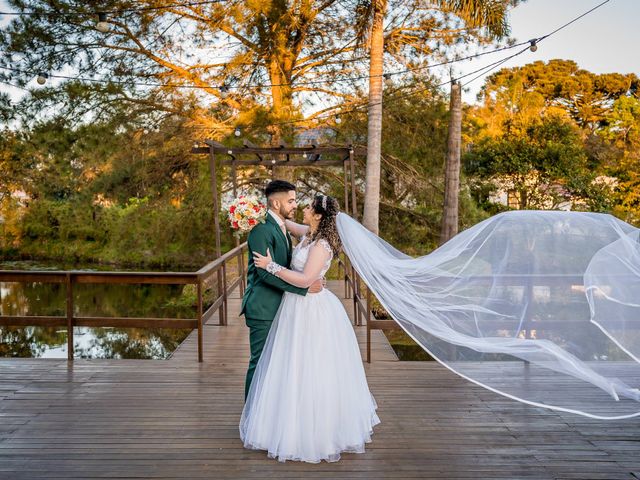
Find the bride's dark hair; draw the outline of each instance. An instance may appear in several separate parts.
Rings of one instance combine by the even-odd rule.
[[[317,194],[311,204],[312,209],[314,213],[322,215],[318,228],[310,237],[310,241],[321,239],[325,239],[332,248],[334,255],[338,255],[342,247],[339,235],[337,229],[336,218],[339,211],[339,205],[337,200],[333,197]]]

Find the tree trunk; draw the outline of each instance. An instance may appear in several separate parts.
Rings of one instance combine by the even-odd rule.
[[[459,83],[453,82],[451,86],[450,105],[450,119],[448,137],[447,154],[445,170],[445,182],[444,203],[440,244],[443,244],[458,233],[459,188],[460,180],[461,129],[462,114],[461,87]]]
[[[373,233],[378,234],[379,226],[380,182],[381,160],[382,103],[383,85],[383,68],[384,38],[383,23],[387,5],[387,0],[375,0],[375,5],[371,36],[369,83],[368,128],[367,153],[363,225]]]

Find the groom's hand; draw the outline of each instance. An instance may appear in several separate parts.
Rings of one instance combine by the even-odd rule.
[[[326,285],[326,280],[323,278],[317,280],[309,287],[308,292],[309,293],[317,293],[323,290],[323,289]]]

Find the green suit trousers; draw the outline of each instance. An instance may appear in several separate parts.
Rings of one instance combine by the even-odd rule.
[[[272,324],[272,320],[261,320],[246,318],[246,324],[250,330],[250,360],[245,382],[245,402],[247,397],[254,373],[262,352],[265,343]]]

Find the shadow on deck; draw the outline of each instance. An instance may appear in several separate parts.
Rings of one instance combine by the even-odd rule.
[[[197,331],[191,334],[169,360],[96,360],[0,359],[0,478],[22,479],[35,478],[371,478],[629,479],[640,478],[640,419],[618,422],[606,422],[530,407],[489,392],[466,381],[433,362],[399,362],[381,331],[372,331],[372,363],[365,366],[370,387],[380,407],[378,411],[381,421],[365,454],[344,454],[340,462],[329,464],[279,463],[266,457],[264,452],[244,450],[238,436],[238,421],[242,409],[244,378],[249,354],[248,335],[243,318],[237,316],[241,300],[236,293],[229,301],[229,324],[204,326],[204,363],[197,363]],[[366,327],[355,327],[363,355],[366,347]],[[330,288],[342,299],[342,282],[330,282]],[[352,314],[352,301],[344,300],[348,312]]]

